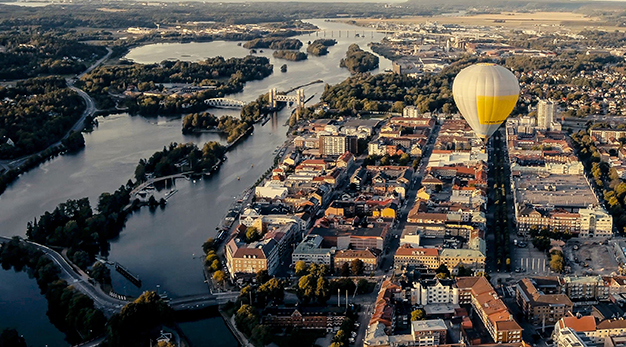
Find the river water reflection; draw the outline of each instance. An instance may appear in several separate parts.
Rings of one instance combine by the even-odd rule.
[[[284,125],[292,109],[286,108],[264,126],[256,125],[254,134],[228,153],[228,159],[217,173],[208,179],[195,181],[178,180],[175,187],[180,191],[172,197],[165,209],[153,212],[143,209],[130,217],[120,237],[112,241],[110,259],[119,262],[141,278],[143,286],[139,289],[114,273],[114,287],[117,292],[128,295],[137,295],[145,290],[156,290],[157,286],[173,297],[207,292],[202,273],[201,243],[209,237],[215,236],[215,228],[235,197],[252,185],[271,164],[275,149],[284,142],[287,129]],[[133,176],[136,163],[171,142],[194,142],[200,144],[212,140],[225,141],[215,134],[204,134],[197,136],[186,136],[181,133],[180,117],[134,117],[124,114],[99,119],[99,126],[90,134],[85,135],[86,149],[75,155],[59,157],[23,175],[0,196],[0,235],[24,235],[26,223],[68,199],[89,197],[94,206],[101,192],[115,190]],[[259,54],[269,57],[274,67],[274,73],[266,79],[247,83],[242,92],[228,97],[244,101],[252,101],[273,87],[284,90],[319,79],[329,84],[336,84],[349,77],[349,71],[338,66],[350,43],[358,43],[364,49],[369,50],[366,43],[380,40],[384,35],[358,32],[364,37],[355,37],[355,26],[321,20],[310,20],[327,31],[326,38],[331,38],[330,30],[338,42],[325,57],[309,56],[308,60],[295,62],[273,59],[271,49]],[[132,49],[126,57],[140,63],[153,63],[168,59],[198,60],[213,56],[242,57],[249,53],[235,42],[218,42],[175,44],[153,44]],[[311,102],[318,101],[325,84],[315,84],[304,88],[307,97],[315,95]],[[381,57],[380,70],[390,68],[392,62]],[[319,37],[313,34],[297,37],[305,43]],[[217,114],[238,114],[236,110],[213,110]],[[282,74],[278,68],[286,62],[289,71]],[[346,30],[351,30],[350,37],[346,37]]]

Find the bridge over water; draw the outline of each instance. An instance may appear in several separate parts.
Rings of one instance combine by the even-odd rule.
[[[204,100],[205,104],[215,108],[241,108],[245,106],[245,102],[233,99],[227,98],[213,98]]]

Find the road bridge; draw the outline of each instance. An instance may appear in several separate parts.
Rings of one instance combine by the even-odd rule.
[[[170,307],[176,311],[197,310],[203,309],[209,307],[227,303],[229,301],[234,301],[239,297],[239,292],[224,292],[220,293],[188,296],[171,299],[169,302]]]
[[[233,99],[225,98],[213,98],[204,100],[205,104],[215,108],[240,108],[244,107],[246,103],[245,102]]]

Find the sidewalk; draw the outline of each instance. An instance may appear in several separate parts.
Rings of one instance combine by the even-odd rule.
[[[234,315],[230,318],[220,309],[219,308],[219,312],[222,316],[224,320],[224,321],[233,334],[233,335],[237,340],[241,346],[246,347],[256,347],[251,343],[250,343],[244,335],[244,334],[239,331],[236,327],[236,325],[234,319]]]

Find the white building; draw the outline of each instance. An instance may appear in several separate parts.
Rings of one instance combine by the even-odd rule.
[[[539,100],[537,107],[537,128],[544,130],[551,130],[551,126],[554,120],[555,116],[555,105],[553,101],[549,100]]]
[[[413,118],[417,118],[421,117],[421,114],[419,110],[416,106],[405,106],[403,110],[403,117]]]
[[[280,214],[273,214],[263,215],[259,213],[260,212],[253,208],[245,208],[239,217],[239,223],[244,225],[248,227],[258,226],[262,224],[271,225],[283,225],[291,223],[295,223],[298,227],[298,231],[304,230],[306,226],[306,222],[299,217],[294,215]]]
[[[567,328],[559,329],[555,329],[552,335],[552,337],[555,346],[562,347],[587,347],[589,346],[585,340],[580,336],[571,328]]]
[[[279,199],[284,199],[288,194],[288,188],[285,187],[282,182],[273,180],[268,180],[263,187],[255,187],[255,196],[260,198]]]
[[[332,268],[332,259],[336,249],[335,247],[331,248],[322,248],[323,237],[318,235],[308,235],[295,249],[292,255],[292,265],[299,261],[303,261],[308,264],[321,264],[326,265],[330,268]]]
[[[451,304],[458,304],[459,300],[459,291],[454,280],[447,280],[435,279],[433,280],[423,280],[419,282],[414,282],[411,291],[411,304],[414,305]]]
[[[420,242],[420,233],[417,231],[414,231],[402,236],[400,240],[400,245],[408,244],[415,248],[419,248]]]
[[[472,151],[463,152],[447,150],[436,150],[438,151],[433,151],[428,162],[428,167],[453,166],[453,165],[462,164],[469,167],[477,164],[481,162],[488,162],[488,154],[480,152]]]
[[[577,212],[580,214],[580,232],[579,237],[608,237],[612,236],[613,218],[606,210],[599,206],[595,207],[591,206],[586,209],[581,209]]]

